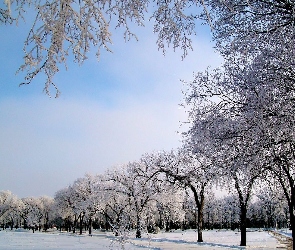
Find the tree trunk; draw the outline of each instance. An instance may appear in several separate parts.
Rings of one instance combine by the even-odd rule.
[[[294,218],[293,205],[292,208],[288,209],[290,210],[290,227],[292,231],[292,238],[294,241],[295,231],[295,222]],[[293,250],[295,250],[295,245],[293,242]]]
[[[137,218],[136,233],[136,238],[141,238],[141,228],[140,217],[137,213]]]
[[[89,221],[89,229],[88,227],[89,231],[89,235],[93,234],[92,233],[92,220],[90,216]]]
[[[73,229],[73,233],[76,233],[77,222],[77,218],[76,213],[74,217]]]
[[[80,235],[82,235],[83,227],[83,221],[85,213],[81,213],[80,216]]]
[[[162,229],[163,229],[162,224],[162,212],[159,212],[159,228]]]
[[[105,230],[108,231],[109,227],[107,214],[108,213],[104,212],[105,220]]]
[[[294,196],[292,191],[294,190],[291,190],[291,201],[289,203],[289,208],[290,224],[290,228],[292,231],[292,238],[294,241],[295,231],[295,225],[294,208]],[[295,250],[295,245],[293,242],[293,250]]]
[[[169,232],[170,228],[169,220],[170,219],[166,218],[165,223],[165,231],[168,232]]]
[[[204,190],[206,185],[204,183],[200,191],[200,195],[198,195],[198,193],[195,187],[191,184],[189,186],[192,191],[194,195],[195,202],[198,208],[198,223],[197,227],[198,233],[198,242],[203,242],[202,232],[203,228],[203,213],[205,197],[204,194]]]
[[[198,227],[197,225],[198,233],[198,242],[203,242],[202,232],[203,226],[203,212],[204,202],[202,201],[199,208],[198,209]]]
[[[49,227],[48,224],[49,219],[48,216],[49,218],[48,213],[46,213],[45,216],[44,230],[46,232]]]
[[[14,224],[14,220],[12,218],[11,220],[11,230],[13,230]]]
[[[241,241],[240,246],[246,246],[246,214],[247,210],[245,205],[241,205],[240,218],[240,225],[241,237]]]
[[[27,227],[27,222],[25,218],[23,224],[24,222],[24,229],[27,229],[28,225]]]

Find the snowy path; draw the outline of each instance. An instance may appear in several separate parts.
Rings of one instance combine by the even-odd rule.
[[[279,242],[273,235],[263,231],[247,232],[247,247],[239,247],[240,235],[238,232],[230,231],[217,231],[215,230],[203,232],[204,243],[196,243],[196,232],[192,230],[184,231],[179,230],[177,231],[168,233],[162,232],[158,234],[150,235],[141,239],[130,238],[124,246],[124,250],[135,249],[161,249],[165,250],[188,249],[197,249],[201,250],[206,249],[210,250],[213,249],[258,249],[262,250],[281,249],[287,249],[286,245]],[[26,232],[13,232],[9,231],[0,231],[0,250],[30,250],[34,249],[43,250],[66,250],[77,249],[90,250],[94,249],[98,250],[105,249],[122,249],[120,244],[116,240],[117,238],[105,233],[95,233],[93,237],[86,235],[82,235],[82,236],[64,233],[59,234],[58,232],[52,233]]]

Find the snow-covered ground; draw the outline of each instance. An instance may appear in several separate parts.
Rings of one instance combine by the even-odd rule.
[[[278,232],[280,234],[284,235],[284,236],[292,238],[292,231],[289,229],[279,229],[274,231]]]
[[[38,232],[32,233],[32,231],[0,231],[0,249],[11,250],[30,250],[34,249],[41,250],[45,249],[48,250],[54,249],[65,250],[77,249],[90,250],[94,249],[98,250],[103,249],[121,249],[121,244],[117,241],[115,237],[109,237],[105,234],[96,234],[92,237],[86,234],[81,236],[76,234],[54,232],[56,233],[46,233]],[[137,249],[132,245],[127,243],[124,249]]]
[[[245,247],[240,247],[240,233],[236,231],[224,230],[212,230],[203,232],[203,237],[204,243],[197,243],[197,233],[193,230],[183,231],[179,230],[171,233],[162,232],[156,235],[152,235],[152,239],[148,241],[147,239],[136,240],[135,238],[132,242],[141,242],[141,244],[146,245],[150,244],[150,246],[155,248],[162,249],[201,249],[245,249]],[[278,240],[271,234],[266,231],[259,230],[255,231],[247,232],[247,245],[246,249],[278,249],[276,248],[287,249],[285,246],[278,242]]]
[[[81,236],[68,233],[60,233],[57,231],[48,233],[44,233],[20,230],[14,231],[7,230],[0,232],[0,250],[30,250],[35,249],[42,250],[44,249],[49,250],[58,249],[62,250],[79,249],[87,250],[94,249],[98,250],[105,249],[170,249],[168,250],[179,249],[245,249],[239,246],[240,240],[240,236],[239,232],[231,231],[216,230],[204,231],[203,235],[204,243],[197,243],[197,233],[193,230],[182,231],[178,230],[173,232],[161,232],[158,234],[144,235],[140,240],[130,236],[125,243],[123,248],[119,241],[120,237],[114,237],[111,233],[95,232],[92,237],[86,234]],[[283,244],[279,243],[277,239],[271,234],[266,231],[261,231],[257,231],[247,232],[247,249],[263,249],[267,250],[280,248],[281,249],[288,249]]]

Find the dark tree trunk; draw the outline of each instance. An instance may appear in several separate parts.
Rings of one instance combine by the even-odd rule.
[[[241,190],[237,176],[234,176],[235,183],[235,187],[237,191],[239,199],[240,209],[240,223],[241,239],[240,246],[246,246],[246,231],[247,213],[247,206],[249,199],[253,183],[254,183],[255,178],[252,178],[250,187],[248,185],[247,193],[243,195],[243,193]]]
[[[108,221],[107,213],[106,212],[104,213],[105,219],[105,229],[107,232],[109,228]]]
[[[165,231],[168,232],[169,232],[170,228],[169,220],[167,219],[166,218],[165,225]]]
[[[295,232],[295,219],[294,215],[295,199],[295,192],[294,185],[291,189],[291,199],[289,203],[290,222],[290,227],[292,231],[292,237],[293,241],[291,242],[295,241],[294,240]],[[293,242],[292,245],[293,243],[293,250],[295,250],[295,245]]]
[[[73,229],[73,233],[76,233],[77,222],[77,218],[76,213],[74,217]]]
[[[92,220],[93,219],[89,218],[89,229],[88,227],[89,231],[89,235],[93,234],[92,233]]]
[[[137,219],[136,232],[136,238],[141,238],[141,228],[140,217],[141,216],[137,215]]]
[[[80,214],[80,235],[82,235],[83,227],[83,221],[85,214],[84,212]]]
[[[198,223],[197,227],[198,233],[198,242],[203,242],[202,232],[203,228],[203,213],[205,197],[204,195],[204,191],[206,184],[203,184],[199,195],[195,187],[191,184],[189,187],[190,187],[194,195],[195,202],[198,208]]]
[[[240,225],[241,237],[241,241],[240,246],[246,246],[246,214],[247,210],[245,205],[241,205],[240,218]]]
[[[203,210],[204,204],[204,200],[203,197],[200,205],[200,207],[198,207],[198,224],[197,228],[198,232],[198,242],[203,242],[202,232],[203,228]]]
[[[295,233],[295,221],[293,207],[292,203],[290,207],[289,205],[290,220],[290,228],[292,231],[292,239],[294,239]],[[295,245],[293,242],[293,250],[295,250]]]
[[[162,216],[162,212],[159,212],[159,228],[161,229],[165,228],[163,227]]]
[[[13,230],[14,224],[14,220],[12,218],[11,220],[11,230]]]
[[[48,216],[49,218],[48,213],[45,214],[45,220],[44,229],[45,233],[49,227],[48,224],[49,220]]]
[[[290,228],[292,231],[292,239],[293,248],[291,249],[295,250],[295,244],[293,243],[295,234],[295,219],[294,215],[295,203],[295,188],[293,176],[291,176],[289,172],[289,168],[285,168],[287,167],[283,165],[285,164],[282,164],[279,166],[283,169],[284,173],[287,177],[288,182],[287,183],[280,171],[278,172],[274,171],[274,173],[278,178],[280,184],[284,192],[284,194],[288,202],[289,213],[290,219]],[[287,186],[288,184],[291,188],[291,192],[290,193]]]
[[[24,229],[27,229],[28,228],[26,219],[24,219]]]

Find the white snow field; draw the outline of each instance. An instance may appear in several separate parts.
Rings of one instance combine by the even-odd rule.
[[[143,234],[143,238],[139,239],[129,236],[123,246],[118,240],[121,237],[115,237],[110,233],[95,231],[92,237],[85,234],[80,236],[76,234],[54,231],[56,232],[45,233],[20,230],[6,230],[0,232],[0,250],[30,250],[34,249],[41,250],[51,250],[55,249],[64,250],[78,249],[87,250],[94,249],[98,250],[105,249],[162,249],[166,250],[181,249],[254,249],[266,250],[275,249],[287,249],[287,246],[280,242],[271,234],[266,231],[255,231],[247,232],[247,247],[239,247],[240,237],[240,233],[234,231],[212,230],[203,232],[203,238],[205,242],[199,244],[196,239],[197,233],[193,230],[189,230],[185,231],[177,230],[173,232],[161,232],[158,234],[151,234],[147,235]]]

